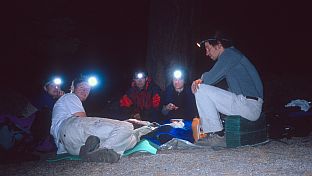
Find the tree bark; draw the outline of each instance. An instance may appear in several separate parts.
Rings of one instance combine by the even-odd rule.
[[[196,43],[200,30],[199,26],[200,18],[200,0],[191,1],[189,0],[168,0],[164,1],[160,0],[150,0],[150,12],[148,42],[146,64],[147,70],[157,84],[164,90],[167,85],[171,82],[171,78],[172,70],[177,66],[181,66],[188,70],[188,79],[193,79],[194,72],[193,68],[195,63],[196,52],[197,48]]]

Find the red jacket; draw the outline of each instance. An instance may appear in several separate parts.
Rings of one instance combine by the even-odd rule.
[[[132,108],[133,110],[132,114],[140,113],[142,120],[154,121],[158,121],[158,112],[160,112],[160,102],[161,100],[160,95],[161,91],[159,87],[157,85],[153,84],[151,79],[149,76],[145,84],[145,87],[141,90],[137,87],[136,86],[134,81],[132,82],[131,87],[127,92],[120,100],[120,106],[126,108]]]

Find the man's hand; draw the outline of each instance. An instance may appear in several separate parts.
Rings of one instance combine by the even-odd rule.
[[[172,103],[170,103],[166,105],[166,109],[169,110],[169,111],[178,109],[179,108]]]
[[[65,94],[65,92],[61,90],[58,90],[58,98],[59,98]]]
[[[87,117],[86,113],[84,112],[77,112],[73,114],[74,116],[79,117]]]
[[[199,88],[199,84],[203,83],[202,82],[202,80],[200,79],[196,79],[198,80],[193,81],[191,88],[192,90],[192,92],[194,95]]]
[[[132,116],[131,118],[139,120],[141,120],[141,117],[139,113],[137,113],[133,115]]]

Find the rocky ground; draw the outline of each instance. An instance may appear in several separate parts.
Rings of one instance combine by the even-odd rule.
[[[116,176],[127,175],[208,175],[312,175],[312,134],[307,137],[295,137],[290,139],[272,140],[265,144],[256,146],[248,146],[231,149],[229,148],[217,150],[208,147],[199,149],[171,150],[160,150],[155,156],[147,153],[136,153],[127,157],[123,157],[118,163],[111,164],[107,163],[90,163],[79,161],[72,161],[66,160],[50,163],[44,160],[40,161],[35,161],[20,163],[0,165],[0,175],[81,175],[112,175]]]

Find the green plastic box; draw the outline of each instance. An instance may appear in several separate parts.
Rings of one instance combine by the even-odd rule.
[[[228,148],[232,148],[247,145],[252,145],[264,142],[267,140],[267,129],[266,124],[265,115],[262,113],[260,117],[257,121],[250,121],[237,115],[227,116],[225,120],[225,126],[226,144]]]

